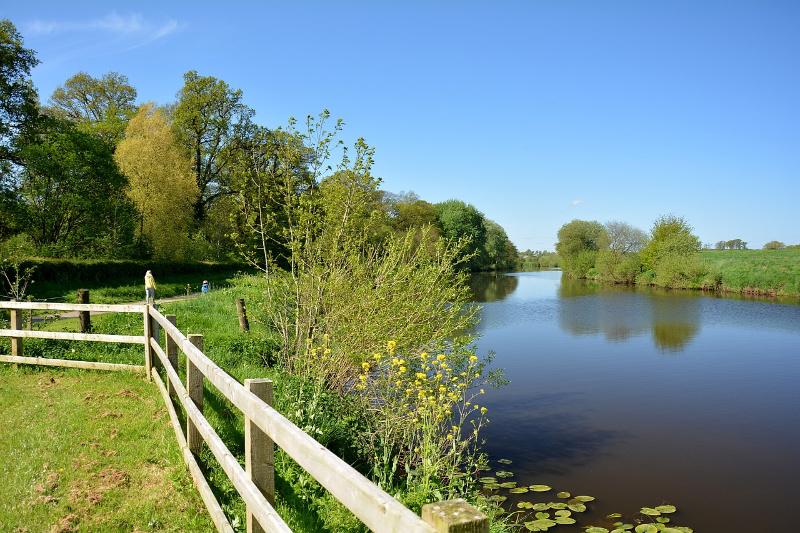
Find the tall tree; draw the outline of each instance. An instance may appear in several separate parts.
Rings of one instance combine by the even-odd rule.
[[[79,72],[65,81],[63,85],[55,89],[49,101],[50,106],[49,111],[56,116],[73,122],[88,130],[97,134],[110,143],[114,145],[122,138],[128,121],[136,110],[135,102],[137,94],[136,90],[129,82],[127,76],[111,71],[100,78],[95,78],[84,72]]]
[[[125,178],[116,168],[110,146],[97,136],[78,130],[72,123],[54,118],[40,120],[35,134],[26,135],[24,141],[20,140],[20,192],[26,205],[27,231],[37,246],[52,254],[76,255],[87,254],[109,255],[126,242],[130,217],[129,203],[124,195]]]
[[[453,242],[464,240],[468,242],[464,250],[469,258],[465,267],[473,271],[480,271],[486,263],[486,252],[485,248],[486,236],[486,227],[483,214],[475,207],[462,201],[453,199],[436,205],[437,215],[443,236]]]
[[[32,125],[38,114],[38,97],[30,78],[31,69],[38,63],[33,50],[25,48],[22,37],[10,20],[0,18],[0,192],[5,180],[9,179],[11,163],[18,163],[13,144],[17,136],[28,126]]]
[[[608,236],[603,225],[595,221],[574,220],[560,227],[558,234],[558,241],[556,248],[558,255],[562,258],[563,268],[568,275],[579,278],[585,276],[594,265],[598,252],[608,247]]]
[[[129,184],[127,193],[140,212],[139,229],[140,239],[145,238],[153,248],[153,254],[157,259],[184,260],[189,251],[188,234],[192,219],[192,210],[198,191],[191,169],[191,160],[178,145],[171,127],[163,111],[150,104],[144,104],[130,121],[125,131],[125,137],[117,146],[115,157],[120,169],[128,178]]]
[[[242,90],[232,90],[226,82],[210,76],[201,76],[195,71],[189,71],[184,76],[184,84],[178,95],[178,101],[174,111],[174,120],[173,125],[180,143],[192,159],[192,168],[199,193],[194,204],[195,221],[201,223],[205,218],[207,210],[214,201],[221,196],[231,193],[230,183],[231,177],[230,169],[232,158],[229,153],[236,135],[243,132],[254,112],[242,102]]]

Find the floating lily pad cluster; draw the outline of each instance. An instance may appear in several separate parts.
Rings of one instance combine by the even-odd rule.
[[[529,531],[547,531],[560,525],[576,525],[576,514],[586,512],[588,503],[594,501],[595,497],[584,495],[573,496],[569,491],[556,492],[556,501],[543,502],[517,501],[515,512],[518,525]],[[694,533],[691,528],[684,526],[675,526],[670,524],[671,519],[667,516],[678,511],[674,505],[661,505],[654,507],[643,507],[640,512],[645,518],[640,518],[631,523],[620,522],[622,515],[616,512],[606,516],[609,521],[614,520],[612,529],[598,526],[586,526],[585,533]],[[515,495],[530,493],[546,493],[553,490],[551,486],[540,484],[522,485],[508,479],[514,477],[514,473],[508,470],[498,469],[493,476],[482,477],[478,480],[486,491],[493,493],[487,498],[499,505],[507,500],[508,496],[501,494],[503,490]],[[512,464],[509,459],[499,459],[498,463],[504,465]],[[642,519],[650,519],[652,522],[642,523]]]

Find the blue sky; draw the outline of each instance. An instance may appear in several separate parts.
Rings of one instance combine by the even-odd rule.
[[[800,243],[800,2],[554,0],[517,2],[215,2],[51,2],[5,2],[1,16],[12,19],[42,62],[32,74],[43,101],[69,76],[81,70],[97,76],[111,70],[126,74],[137,88],[140,101],[172,102],[187,69],[218,77],[241,89],[260,122],[271,127],[325,108],[346,121],[349,140],[362,136],[377,148],[376,171],[389,191],[414,191],[431,202],[456,197],[472,203],[503,226],[519,248],[552,249],[558,227],[571,219],[624,220],[646,229],[659,214],[672,213],[686,217],[704,242],[741,237],[756,247],[771,239]]]

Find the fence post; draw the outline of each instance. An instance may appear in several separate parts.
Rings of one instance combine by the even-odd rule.
[[[91,326],[90,311],[80,311],[79,313],[80,333],[91,333]],[[90,304],[90,294],[88,289],[78,289],[77,294],[77,303],[82,304]]]
[[[424,505],[422,509],[422,520],[432,526],[436,533],[488,533],[489,529],[488,519],[484,514],[462,499],[443,501]]]
[[[28,331],[33,329],[32,324],[33,326],[33,311],[32,309],[28,311],[28,316],[27,327]],[[28,296],[27,300],[29,303],[33,301],[33,298],[30,296]]]
[[[171,366],[178,372],[178,358],[177,345],[170,335],[165,332],[166,340],[166,353]],[[167,387],[170,397],[177,402],[177,394],[175,390],[174,385],[171,380],[167,379]],[[166,319],[173,325],[176,325],[176,315],[166,315]]]
[[[10,329],[21,330],[22,328],[22,316],[20,311],[16,309],[10,309],[10,321],[9,325]],[[11,356],[23,356],[23,339],[20,337],[11,337]],[[12,302],[17,300],[11,299]]]
[[[239,298],[241,299],[237,299],[237,310],[240,328],[244,332],[249,332],[249,324],[247,316],[245,303],[244,299]]]
[[[148,314],[150,321],[150,329],[152,338],[154,338],[159,345],[161,344],[160,335],[161,329],[159,324],[154,317]],[[157,370],[161,368],[161,364],[160,359],[156,354],[151,352],[151,362],[153,367]]]
[[[274,453],[274,444],[267,434],[255,425],[249,418],[245,417],[244,421],[245,427],[245,468],[250,478],[271,505],[275,507]],[[269,405],[273,403],[273,382],[269,379],[245,379],[244,384],[247,389]],[[264,531],[248,508],[247,513],[247,533],[263,533]]]
[[[186,372],[186,387],[190,398],[199,410],[202,412],[203,408],[203,387],[204,377],[201,371],[196,367],[187,355],[186,360],[187,365]],[[191,419],[187,416],[187,443],[189,448],[193,453],[198,454],[201,450],[203,440],[202,437]],[[189,335],[188,340],[201,351],[203,350],[203,335]]]
[[[151,305],[147,303],[143,315],[144,322],[145,360],[145,368],[148,381],[152,381],[151,373],[153,352],[150,343],[150,339],[152,336],[151,322],[149,312]]]

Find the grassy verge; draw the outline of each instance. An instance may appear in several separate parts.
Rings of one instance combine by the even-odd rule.
[[[800,249],[785,249],[783,250],[745,250],[703,251],[700,256],[705,265],[719,276],[721,290],[734,292],[796,296],[800,295]]]
[[[213,526],[181,460],[170,423],[158,391],[140,377],[121,373],[45,370],[2,365],[0,369],[0,425],[3,429],[0,447],[0,531],[213,531]]]
[[[81,288],[90,289],[90,303],[124,303],[140,301],[144,301],[144,273],[136,278],[126,277],[95,282],[43,283],[35,283],[30,286],[29,294],[35,300],[45,300],[75,302],[77,289]],[[188,294],[187,290],[191,292],[198,292],[203,280],[208,280],[214,288],[223,288],[230,285],[231,281],[238,273],[238,268],[228,271],[203,274],[188,273],[157,276],[157,298],[166,298]]]

